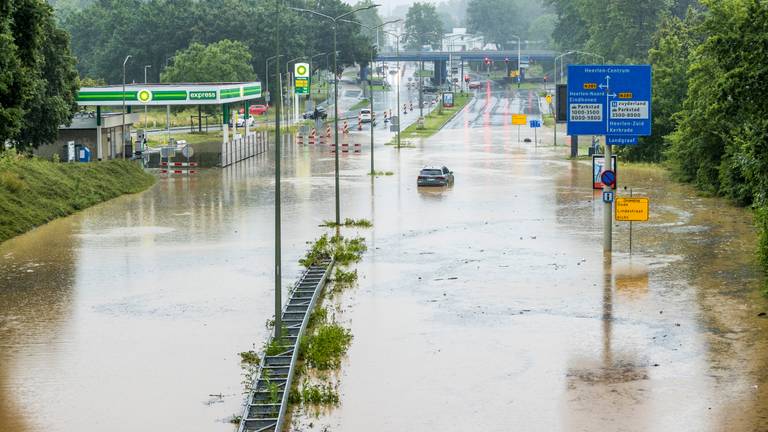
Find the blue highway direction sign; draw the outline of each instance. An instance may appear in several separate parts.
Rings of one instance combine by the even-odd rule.
[[[568,97],[567,118],[568,135],[610,135],[651,136],[652,117],[651,96],[651,65],[568,65]]]
[[[530,128],[541,128],[541,121],[539,120],[530,120],[529,123]]]

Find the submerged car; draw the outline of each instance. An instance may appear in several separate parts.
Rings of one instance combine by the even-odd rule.
[[[454,173],[444,166],[442,167],[426,167],[421,170],[417,179],[417,184],[419,187],[426,186],[447,186],[454,183]]]
[[[471,81],[470,83],[469,81],[468,88],[471,89],[479,89],[482,87],[482,83],[479,81]]]

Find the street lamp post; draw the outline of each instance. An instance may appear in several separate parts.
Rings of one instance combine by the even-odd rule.
[[[516,35],[512,35],[510,36],[517,39],[517,48],[518,53],[517,58],[517,78],[518,88],[519,88],[521,81],[521,38]]]
[[[281,254],[281,146],[282,148],[280,125],[281,98],[277,98],[275,102],[275,217],[274,221],[275,225],[275,249],[274,272],[274,298],[275,302],[274,307],[275,311],[274,328],[274,338],[279,341],[282,331],[282,322],[281,311],[282,313],[281,270],[282,257]],[[279,0],[275,0],[275,22],[277,30],[275,33],[275,58],[279,60],[280,54],[280,9],[281,3]],[[279,65],[280,61],[275,61],[275,72],[278,90],[282,88]]]
[[[126,160],[125,149],[125,142],[126,134],[125,130],[126,124],[125,120],[126,106],[125,96],[126,78],[126,65],[130,58],[132,58],[132,55],[127,55],[123,63],[123,71],[122,94],[122,124],[121,133],[122,137],[121,140],[121,144],[123,147],[122,151],[123,159]]]
[[[396,110],[397,114],[398,112],[397,130],[397,149],[399,150],[401,147],[401,140],[400,136],[401,132],[400,111],[400,84],[401,80],[400,61],[399,56],[400,38],[406,35],[405,34],[401,35],[386,31],[382,30],[385,33],[390,35],[394,37],[396,42],[397,72],[397,79],[396,102],[397,103]]]
[[[337,37],[337,26],[338,21],[357,12],[378,7],[378,4],[372,4],[367,6],[355,9],[335,17],[330,16],[313,10],[291,7],[288,9],[312,14],[332,21],[333,33],[333,51],[334,63],[333,67],[334,85],[334,127],[335,131],[334,136],[335,160],[335,221],[337,226],[341,225],[340,210],[339,149],[338,112],[338,80],[336,76],[338,64]]]
[[[586,52],[575,50],[570,50],[556,57],[554,63],[555,87],[555,93],[557,98],[558,79],[557,68],[558,59],[560,62],[560,79],[564,78],[563,77],[563,57],[573,54],[577,54],[588,55],[600,58],[603,63],[605,62],[605,57],[601,55],[593,53]],[[554,137],[554,145],[557,146],[557,126],[558,120],[555,114]],[[558,106],[565,101],[560,101],[556,99],[556,102]]]
[[[371,169],[370,174],[373,181],[375,176],[374,159],[374,101],[372,79],[372,72],[369,71],[369,80],[368,78],[370,96],[369,94],[371,117],[370,133],[371,147]],[[377,26],[372,27],[364,25],[358,22],[349,20],[342,20],[345,22],[356,24],[371,31],[376,31],[377,37],[377,43],[375,47],[378,48],[378,30],[389,24],[396,23],[402,21],[401,18],[383,23]],[[371,49],[370,67],[372,68],[374,64],[374,45]]]
[[[270,99],[266,101],[268,105],[271,100],[271,95],[269,92],[269,75],[268,70],[269,66],[269,62],[274,59],[279,59],[277,58],[284,56],[281,54],[267,58],[265,66],[265,92],[270,95]]]
[[[310,63],[309,61],[310,66],[309,71],[310,69],[310,89],[311,89],[312,84],[312,78],[314,74],[313,69],[313,59],[317,57],[325,56],[327,53],[323,52],[323,53],[316,54],[310,57]],[[309,99],[311,102],[311,90],[310,91],[309,95]],[[315,103],[311,104],[314,105],[314,104]]]
[[[144,82],[145,86],[148,82],[147,77],[147,69],[153,67],[150,65],[145,65],[144,68]],[[145,111],[144,126],[145,130],[147,128],[148,116],[148,108],[145,104]]]

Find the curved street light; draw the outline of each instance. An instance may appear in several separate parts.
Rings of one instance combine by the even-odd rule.
[[[123,147],[122,151],[123,159],[126,160],[125,150],[126,132],[125,128],[126,124],[125,120],[126,106],[125,94],[126,86],[126,67],[127,63],[132,57],[132,55],[127,55],[123,63],[123,71],[122,94],[122,113],[121,144]]]
[[[605,57],[599,54],[576,50],[570,50],[555,57],[554,64],[555,86],[555,92],[557,92],[558,81],[557,66],[558,60],[560,60],[560,78],[562,78],[564,74],[563,69],[563,57],[573,54],[577,54],[593,56],[600,59],[602,63],[605,63]],[[554,146],[557,146],[557,126],[558,120],[555,114],[554,137]],[[563,101],[557,101],[558,105]]]
[[[336,76],[338,64],[337,63],[338,54],[337,45],[337,24],[339,20],[358,12],[375,8],[381,6],[378,4],[372,4],[367,6],[354,9],[338,16],[334,17],[312,10],[300,8],[290,7],[288,8],[298,12],[309,13],[331,21],[333,29],[333,49],[334,65],[333,69],[334,79],[334,126],[335,131],[334,135],[335,157],[335,222],[338,227],[341,223],[340,213],[339,156],[338,105],[338,80]]]
[[[374,103],[373,96],[372,73],[369,73],[369,77],[368,81],[370,94],[369,96],[371,116],[370,136],[371,142],[371,173],[372,182],[375,176],[374,161]],[[402,19],[399,19],[385,22],[377,26],[373,26],[373,27],[365,25],[356,21],[342,19],[341,21],[354,24],[367,29],[372,32],[377,31],[384,26],[402,21]],[[374,45],[372,45],[371,50],[370,67],[373,67],[374,61]],[[377,44],[375,48],[379,48]]]

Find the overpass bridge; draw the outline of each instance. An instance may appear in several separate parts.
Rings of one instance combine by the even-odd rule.
[[[507,67],[507,73],[518,68],[518,50],[509,50],[447,51],[413,51],[407,50],[398,52],[384,52],[376,54],[375,61],[382,61],[391,62],[395,61],[408,62],[433,62],[435,74],[434,78],[437,83],[442,84],[448,79],[447,62],[461,61],[463,74],[463,62],[483,61],[487,58],[496,63],[508,60]],[[520,59],[522,63],[536,63],[544,65],[546,70],[553,67],[555,57],[560,54],[556,51],[550,50],[521,50]]]
[[[518,54],[517,50],[506,50],[502,51],[494,50],[481,50],[477,51],[415,51],[385,52],[379,53],[374,60],[379,61],[449,61],[447,60],[482,61],[487,57],[495,62],[502,61],[509,58],[510,64],[517,62]],[[521,59],[526,60],[532,60],[539,63],[548,62],[553,62],[555,57],[559,54],[557,51],[549,50],[522,50],[520,54]]]

